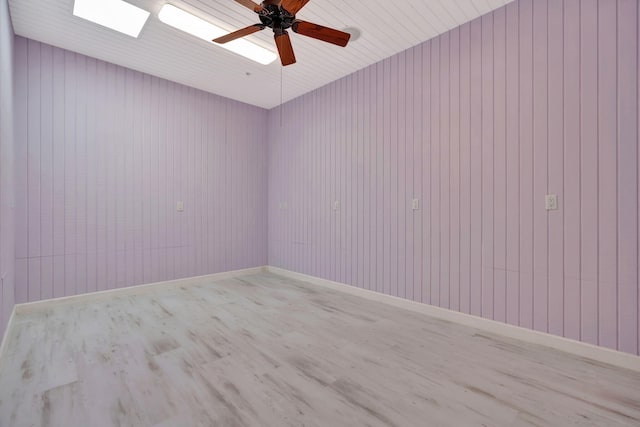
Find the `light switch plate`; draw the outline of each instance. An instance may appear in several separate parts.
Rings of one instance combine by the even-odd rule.
[[[184,205],[183,201],[178,201],[177,204],[177,211],[179,212],[183,212],[184,210]]]
[[[339,210],[340,204],[340,202],[336,200],[335,202],[334,200],[333,206],[333,210],[335,211]]]
[[[419,210],[420,208],[419,202],[420,202],[418,198],[412,200],[412,210]]]

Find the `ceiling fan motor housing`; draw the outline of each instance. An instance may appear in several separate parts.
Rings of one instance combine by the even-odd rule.
[[[263,25],[264,25],[275,30],[285,30],[291,27],[295,21],[295,15],[291,14],[283,8],[274,4],[265,5],[263,10],[259,14],[259,18]]]

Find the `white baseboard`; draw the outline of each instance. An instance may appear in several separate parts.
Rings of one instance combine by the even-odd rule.
[[[264,272],[268,269],[265,266],[211,274],[207,275],[173,280],[106,290],[76,295],[43,300],[26,303],[16,304],[13,311],[18,314],[30,313],[47,309],[55,306],[72,303],[91,302],[99,301],[108,298],[143,294],[153,290],[157,290],[159,287],[186,286],[199,284],[236,277]]]
[[[11,328],[13,324],[15,315],[16,314],[15,305],[14,306],[10,316],[5,328],[2,340],[0,344],[0,374],[2,373],[2,369],[4,357],[5,352],[8,345],[9,336],[9,332],[8,332]]]
[[[640,372],[640,357],[632,354],[622,352],[562,337],[507,324],[467,314],[368,290],[275,267],[268,266],[266,270],[272,273],[324,287],[420,313],[440,319],[456,323],[530,343],[541,345],[582,357],[608,364]]]

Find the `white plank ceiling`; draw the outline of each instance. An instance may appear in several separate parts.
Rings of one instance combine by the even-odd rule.
[[[230,98],[265,108],[271,108],[329,83],[429,39],[502,6],[511,0],[312,0],[297,14],[297,18],[343,30],[349,27],[356,27],[362,35],[344,49],[290,32],[297,59],[297,64],[282,68],[278,60],[266,67],[169,27],[159,21],[157,14],[165,0],[127,0],[152,14],[137,40],[73,16],[73,0],[10,0],[10,13],[16,34]],[[170,0],[173,4],[231,31],[258,22],[257,15],[232,0]],[[272,32],[267,29],[247,38],[275,52]]]

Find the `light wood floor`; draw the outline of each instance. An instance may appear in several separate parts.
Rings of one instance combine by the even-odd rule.
[[[557,351],[493,335],[343,293],[265,273],[201,285],[164,287],[136,296],[121,296],[89,303],[61,305],[44,312],[16,316],[0,372],[0,426],[12,426],[440,426],[585,425],[640,425],[640,374],[578,358]]]

